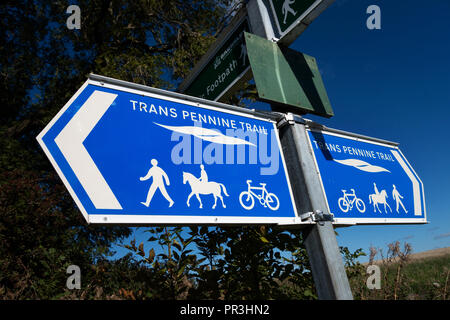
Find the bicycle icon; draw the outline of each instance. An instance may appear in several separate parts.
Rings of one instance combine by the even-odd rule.
[[[355,191],[354,189],[349,189],[354,193],[346,193],[346,190],[340,190],[343,192],[343,196],[338,199],[338,203],[339,207],[343,212],[347,212],[352,209],[354,204],[356,204],[356,208],[360,213],[364,213],[366,209],[364,202],[359,198],[356,196]]]
[[[272,210],[278,210],[280,203],[278,197],[273,193],[269,193],[266,188],[266,183],[260,183],[261,187],[251,187],[251,180],[247,180],[248,190],[241,192],[239,197],[239,201],[242,207],[247,210],[251,210],[255,204],[255,196],[259,200],[260,204]],[[260,194],[255,193],[254,190],[260,191]]]

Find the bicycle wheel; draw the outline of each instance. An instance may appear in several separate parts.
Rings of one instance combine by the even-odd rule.
[[[344,212],[348,212],[350,206],[348,202],[345,198],[341,197],[340,199],[339,197],[338,204],[340,209]]]
[[[243,193],[242,191],[239,197],[239,201],[242,207],[247,210],[251,210],[254,206],[255,201],[253,195],[247,191],[244,191]]]
[[[280,205],[279,200],[276,195],[272,193],[268,193],[266,198],[265,201],[267,205],[270,209],[275,211],[278,210],[279,206]]]
[[[356,206],[358,210],[360,213],[364,213],[366,209],[364,202],[360,199],[358,198],[356,201]]]

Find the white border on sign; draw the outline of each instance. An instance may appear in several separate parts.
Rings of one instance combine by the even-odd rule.
[[[421,224],[428,223],[426,218],[425,199],[423,194],[424,192],[423,184],[418,175],[412,170],[422,186],[422,199],[421,199],[424,209],[424,213],[423,218],[341,218],[334,218],[333,225],[354,225],[377,224]],[[322,133],[352,140],[365,142],[395,149],[400,152],[403,158],[406,159],[397,146],[386,144],[368,139],[360,138],[337,133],[325,130],[321,130],[316,128],[306,128],[307,133],[309,131]],[[328,212],[332,213],[330,209],[324,186],[322,176],[317,161],[309,134],[307,134],[308,144],[314,159],[315,166],[318,173],[324,198],[325,198]],[[412,166],[407,162],[411,170]]]
[[[409,167],[409,168],[414,174],[417,179],[420,183],[422,191],[422,195],[421,193],[422,198],[423,210],[424,216],[426,219],[426,206],[424,189],[424,185],[419,176],[411,165],[407,159],[403,154],[399,148],[398,151],[403,158],[406,163]]]
[[[213,216],[195,216],[143,215],[108,215],[97,214],[88,216],[90,219],[90,223],[99,224],[113,224],[136,225],[212,225],[237,225],[266,224],[289,225],[298,224],[300,219],[293,217],[247,217]],[[301,223],[306,224],[312,224],[309,222]]]
[[[205,224],[209,225],[232,224],[298,224],[299,222],[297,209],[295,205],[292,189],[289,179],[284,155],[280,140],[276,121],[247,113],[242,113],[235,111],[212,106],[207,104],[193,102],[149,92],[88,79],[56,115],[39,134],[36,138],[66,187],[72,197],[88,223],[142,225],[160,224],[177,225],[182,225]],[[160,215],[144,215],[122,214],[113,215],[109,214],[89,214],[84,207],[48,149],[45,145],[42,139],[59,118],[60,118],[89,84],[97,86],[168,101],[188,105],[195,107],[226,113],[263,121],[271,123],[275,132],[282,161],[284,172],[290,195],[291,203],[295,217],[253,217],[231,216],[220,216],[216,217],[212,216]]]
[[[88,223],[89,223],[89,216],[76,195],[70,184],[56,162],[45,144],[42,139],[45,134],[51,129],[55,123],[65,112],[85,89],[89,83],[88,79],[80,88],[69,100],[50,122],[46,126],[38,135],[36,138],[41,147],[53,166],[62,181],[72,197]]]

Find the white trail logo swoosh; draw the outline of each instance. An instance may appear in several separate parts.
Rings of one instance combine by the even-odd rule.
[[[243,139],[238,138],[225,135],[215,130],[200,127],[190,126],[171,126],[159,124],[155,122],[154,123],[159,126],[177,133],[186,134],[192,135],[200,139],[211,142],[220,144],[233,145],[244,145],[257,146],[250,142]]]
[[[382,167],[378,166],[372,165],[364,161],[357,159],[349,159],[341,160],[333,159],[334,161],[344,165],[351,166],[362,171],[374,173],[383,172],[389,172],[390,174],[390,171]]]

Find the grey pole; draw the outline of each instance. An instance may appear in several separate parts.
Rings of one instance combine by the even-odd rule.
[[[263,0],[249,0],[247,4],[247,14],[249,18],[249,22],[251,27],[252,33],[269,40],[274,40],[275,36],[268,10]]]
[[[320,182],[319,175],[316,169],[312,152],[308,144],[306,128],[304,120],[300,117],[288,114],[280,129],[280,137],[282,146],[298,212],[304,218],[308,217],[316,222],[306,227],[303,232],[306,249],[309,257],[313,276],[319,299],[353,300],[343,261],[337,242],[334,230],[329,218],[332,217],[328,210]]]
[[[287,125],[280,127],[280,137],[298,213],[310,213],[310,219],[317,221],[303,230],[306,249],[309,257],[312,272],[319,298],[324,299],[352,300],[353,298],[343,262],[332,225],[330,221],[323,221],[323,218],[331,216],[326,205],[326,200],[323,194],[318,172],[316,170],[312,153],[308,145],[304,120],[289,113]],[[250,0],[247,4],[247,11],[251,28],[253,33],[270,40],[275,40],[275,34],[265,0]]]

